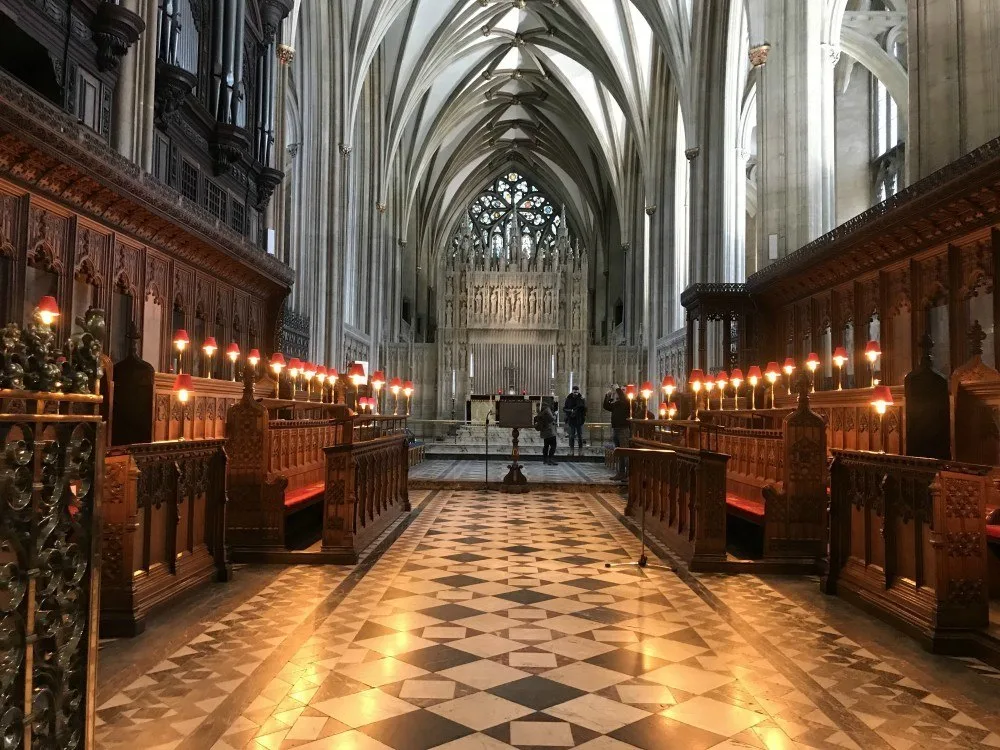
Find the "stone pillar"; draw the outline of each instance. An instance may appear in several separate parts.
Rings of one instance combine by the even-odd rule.
[[[758,39],[751,38],[751,60],[758,65],[758,141],[760,145],[758,232],[758,269],[794,251],[832,228],[834,220],[834,139],[832,133],[833,69],[840,48],[826,43],[823,37],[823,4],[796,0],[764,0],[764,16]]]
[[[907,183],[915,182],[1000,135],[1000,79],[997,75],[997,51],[1000,47],[1000,4],[993,0],[908,0],[909,139],[906,148]]]

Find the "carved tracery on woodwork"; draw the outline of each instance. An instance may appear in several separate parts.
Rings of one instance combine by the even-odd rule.
[[[992,294],[994,284],[994,272],[992,256],[992,244],[988,239],[960,249],[961,281],[962,285],[960,292],[963,299],[968,299],[981,294]]]
[[[888,277],[888,297],[891,317],[903,312],[908,312],[912,309],[911,298],[911,289],[909,268],[891,272]]]
[[[946,256],[943,254],[920,264],[921,309],[928,309],[942,305],[947,304],[949,296],[950,285],[949,281]]]

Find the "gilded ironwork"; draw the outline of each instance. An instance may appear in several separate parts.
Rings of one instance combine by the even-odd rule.
[[[55,362],[56,348],[51,334],[34,327],[25,332],[10,326],[4,329],[2,348],[4,388],[0,393],[0,651],[0,736],[4,750],[47,748],[66,750],[92,745],[97,634],[95,627],[97,582],[93,572],[99,546],[95,505],[100,494],[101,476],[94,468],[103,459],[104,437],[97,396],[10,389],[10,385],[55,388],[67,368]],[[73,377],[68,385],[86,393],[99,371],[100,339],[92,339],[100,312],[94,311],[87,329],[72,340],[84,350],[67,358]]]

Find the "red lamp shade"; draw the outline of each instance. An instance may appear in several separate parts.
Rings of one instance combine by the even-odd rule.
[[[625,390],[626,397],[635,398],[637,394],[636,386],[633,384],[627,384]]]
[[[672,388],[676,388],[675,379],[671,376],[668,375],[663,378],[661,385],[662,389]]]
[[[337,380],[340,376],[338,370],[335,368],[329,368],[327,374],[328,380],[333,381]]]
[[[404,392],[407,391],[411,392],[414,390],[414,386],[412,381],[408,380],[404,382],[403,386]]]
[[[783,366],[783,370],[787,373],[789,373],[795,369],[796,365],[795,360],[789,356],[784,362]]]
[[[39,316],[43,324],[47,325],[51,325],[54,320],[60,314],[57,302],[53,296],[46,295],[41,298],[37,306]]]
[[[645,381],[642,385],[640,390],[644,398],[649,398],[653,391],[653,386],[651,381]]]
[[[728,377],[726,371],[718,371],[716,378],[716,383],[718,387],[723,388],[728,382]]]
[[[740,368],[734,368],[730,375],[730,379],[734,384],[739,383],[745,380],[743,372]]]
[[[185,390],[191,390],[193,387],[192,375],[185,373],[182,374],[179,374],[175,380],[174,387],[174,391]]]
[[[206,353],[213,354],[218,349],[217,340],[213,337],[209,336],[204,340],[202,348]]]
[[[185,329],[179,329],[175,331],[173,338],[173,342],[180,347],[185,346],[190,343],[189,335]]]
[[[286,366],[286,362],[284,357],[282,353],[278,352],[272,355],[270,362],[270,366],[273,368],[281,369]]]
[[[389,386],[390,390],[396,393],[402,388],[402,382],[399,377],[395,377],[390,381]]]
[[[876,405],[881,404],[885,406],[893,406],[893,398],[890,387],[885,385],[877,385],[872,391],[871,404]]]
[[[254,366],[260,361],[261,357],[259,350],[255,348],[250,350],[247,356],[248,361]]]
[[[880,345],[878,341],[872,340],[866,344],[865,351],[866,355],[871,354],[881,354]]]
[[[700,369],[693,369],[690,374],[689,379],[689,383],[693,384],[697,383],[699,385],[704,382],[704,372]]]
[[[768,363],[765,373],[767,375],[773,375],[777,376],[780,372],[780,368],[778,367],[777,363],[772,361]]]
[[[347,376],[352,379],[359,378],[363,379],[365,376],[365,371],[363,365],[357,363],[350,365]]]
[[[321,365],[317,367],[315,373],[315,377],[320,379],[325,380],[327,376],[327,368]]]
[[[665,416],[667,413],[667,403],[662,401],[659,405],[658,412],[661,416]]]
[[[288,368],[291,372],[293,370],[298,371],[302,371],[302,362],[297,358],[292,358],[288,363]]]
[[[811,352],[807,357],[806,364],[812,368],[818,367],[820,363],[820,358],[815,352]]]
[[[385,384],[386,380],[385,374],[383,370],[378,370],[373,373],[371,380],[372,384],[376,389],[381,388]]]
[[[228,357],[234,361],[239,357],[240,353],[239,347],[237,343],[233,342],[227,348],[226,353]]]
[[[669,414],[671,412],[676,413],[678,408],[676,403],[674,402],[670,402],[665,405]]]
[[[758,365],[754,365],[749,368],[748,373],[748,379],[757,378],[758,380],[762,378],[762,374],[760,369]]]
[[[833,360],[842,362],[847,360],[848,356],[847,351],[845,347],[840,346],[835,348],[833,355]]]

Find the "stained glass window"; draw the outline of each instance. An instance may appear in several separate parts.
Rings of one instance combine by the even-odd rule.
[[[476,249],[481,253],[488,247],[491,256],[501,257],[508,247],[519,248],[524,255],[530,257],[538,253],[548,255],[555,243],[562,218],[556,205],[543,191],[521,174],[511,172],[497,178],[473,200],[469,207],[468,218],[472,225]],[[522,237],[521,242],[509,242],[515,209]],[[453,243],[458,247],[464,228],[460,228]]]

